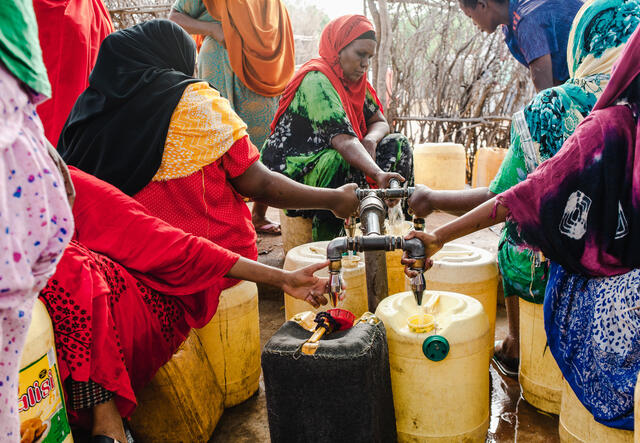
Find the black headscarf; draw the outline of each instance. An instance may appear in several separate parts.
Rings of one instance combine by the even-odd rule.
[[[130,195],[134,195],[149,183],[160,167],[171,116],[185,89],[190,83],[201,81],[193,78],[197,48],[190,36],[179,26],[167,20],[152,20],[111,34],[103,42],[98,55],[96,64],[89,78],[89,86],[78,98],[67,120],[58,142],[58,149],[67,163],[110,183]]]

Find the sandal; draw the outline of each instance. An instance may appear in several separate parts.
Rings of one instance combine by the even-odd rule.
[[[494,355],[492,359],[498,369],[506,376],[517,380],[519,371],[519,358],[514,358],[506,357],[502,352],[502,348],[501,346],[503,341],[499,340],[494,343],[495,347]]]
[[[262,234],[277,235],[281,235],[281,228],[279,224],[275,223],[269,223],[259,226],[255,226],[255,229],[257,233]]]

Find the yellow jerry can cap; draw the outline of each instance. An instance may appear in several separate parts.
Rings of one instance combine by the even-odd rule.
[[[435,320],[433,314],[423,313],[418,313],[420,314],[415,314],[408,317],[407,322],[409,328],[411,332],[418,333],[425,333],[430,331],[434,329],[435,325]]]

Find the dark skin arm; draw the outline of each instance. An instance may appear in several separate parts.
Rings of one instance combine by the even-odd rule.
[[[338,218],[347,218],[355,213],[359,204],[355,191],[357,186],[353,184],[348,184],[336,189],[311,187],[292,180],[282,174],[271,171],[264,166],[261,162],[257,161],[250,166],[243,174],[230,180],[235,190],[242,195],[273,207],[287,209],[324,209],[332,211]]]
[[[251,260],[241,257],[232,267],[226,275],[226,277],[251,281],[258,283],[263,283],[280,288],[288,294],[296,298],[306,301],[316,308],[327,303],[327,299],[322,294],[328,292],[328,278],[320,278],[313,275],[313,273],[327,266],[329,262],[328,261],[321,263],[310,265],[295,271],[288,271],[273,267]]]
[[[556,85],[559,83],[554,81],[551,56],[550,54],[547,54],[534,60],[529,65],[530,75],[536,91],[538,92]]]
[[[208,35],[215,39],[217,42],[226,47],[221,23],[204,21],[196,19],[172,9],[169,14],[169,19],[179,25],[186,31],[191,34]]]
[[[376,154],[376,149],[379,142],[390,132],[390,128],[386,119],[379,109],[367,122],[367,133],[363,138],[361,142],[371,157],[375,162]]]
[[[457,215],[461,215],[471,210],[495,196],[487,187],[464,190],[433,190],[423,185],[416,185],[414,193],[408,201],[410,209],[419,217],[425,217],[435,210],[440,210]]]
[[[499,204],[496,207],[496,201],[494,197],[462,216],[444,225],[429,233],[417,231],[412,231],[404,238],[409,239],[415,237],[419,238],[425,246],[427,257],[430,257],[441,249],[444,244],[474,232],[505,221],[508,211],[506,207]],[[416,272],[408,268],[416,261],[408,258],[405,253],[402,262],[405,266],[405,273],[410,277],[416,276]],[[432,265],[429,261],[427,268]],[[495,214],[493,214],[494,210],[495,205]]]
[[[350,165],[360,170],[373,179],[380,188],[387,188],[390,180],[394,178],[402,182],[406,180],[398,173],[387,172],[383,171],[376,163],[359,140],[353,136],[345,134],[341,134],[332,138],[331,143],[333,148],[337,150]]]
[[[390,180],[394,178],[402,182],[406,181],[400,174],[383,171],[375,162],[377,144],[389,133],[390,128],[382,112],[379,109],[374,115],[367,120],[367,132],[361,141],[356,137],[346,134],[341,134],[332,138],[331,143],[332,147],[337,150],[350,165],[360,170],[373,179],[380,188],[387,188]]]

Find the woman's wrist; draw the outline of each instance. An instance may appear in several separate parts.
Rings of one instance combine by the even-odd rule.
[[[447,225],[438,228],[431,232],[434,237],[434,242],[440,247],[441,247],[450,240],[448,239],[448,235],[445,229]]]
[[[221,24],[217,22],[211,22],[209,26],[209,35],[220,44],[224,43],[224,35]]]
[[[379,169],[372,175],[368,175],[377,183],[383,180],[384,177],[382,177],[385,173],[386,175],[385,171],[384,171],[378,167],[377,169]]]
[[[290,272],[282,269],[277,268],[277,271],[272,274],[272,280],[271,285],[280,289],[283,289],[286,284],[289,282]]]

